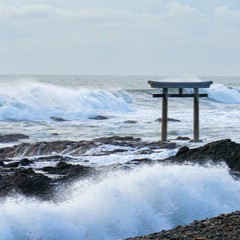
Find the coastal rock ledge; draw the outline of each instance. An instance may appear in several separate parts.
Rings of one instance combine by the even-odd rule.
[[[216,217],[199,221],[195,221],[191,224],[186,226],[179,226],[173,229],[167,231],[163,231],[145,236],[132,238],[128,238],[128,240],[171,240],[210,240],[208,239],[215,240],[240,240],[240,211],[237,211],[229,214],[223,214]]]
[[[178,163],[188,163],[188,162],[202,165],[210,163],[217,164],[224,162],[226,163],[229,168],[232,172],[240,173],[240,144],[232,141],[229,139],[223,139],[225,140],[221,140],[209,143],[201,147],[197,148],[191,149],[186,146],[183,147],[179,149],[178,153],[174,156],[165,160],[165,161],[170,162],[175,164]]]

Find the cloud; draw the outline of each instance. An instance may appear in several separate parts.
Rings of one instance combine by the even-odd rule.
[[[52,7],[45,5],[37,4],[39,5],[29,5],[23,6],[18,8],[6,5],[4,5],[0,6],[0,14],[1,18],[6,18],[29,19],[42,18],[46,18],[53,14],[55,11],[56,10]]]
[[[235,59],[240,59],[236,52],[237,45],[240,40],[240,30],[239,25],[240,11],[231,9],[228,4],[224,5],[214,5],[211,15],[202,8],[197,8],[191,1],[139,0],[130,0],[124,3],[124,7],[120,7],[122,1],[111,2],[110,7],[106,6],[108,1],[94,1],[90,3],[86,1],[84,6],[77,1],[69,0],[68,4],[64,1],[52,1],[48,4],[46,0],[39,4],[29,4],[7,5],[0,5],[0,52],[1,56],[0,63],[0,71],[5,71],[13,60],[18,63],[15,68],[33,72],[59,72],[63,71],[71,73],[84,69],[88,74],[107,73],[155,73],[180,72],[189,73],[201,71],[209,72],[211,64],[225,54]],[[226,64],[224,58],[220,60]]]
[[[190,7],[187,5],[183,5],[175,1],[168,3],[166,9],[167,7],[167,15],[170,17],[180,17],[193,16],[200,15],[200,14],[197,10],[197,9]]]
[[[227,5],[222,5],[217,7],[214,12],[216,20],[217,21],[226,26],[227,27],[231,27],[229,28],[235,27],[239,29],[240,27],[240,11],[238,10],[233,10],[229,9]]]

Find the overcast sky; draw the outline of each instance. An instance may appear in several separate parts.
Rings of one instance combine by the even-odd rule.
[[[0,74],[114,74],[177,75],[181,74],[204,75],[240,75],[240,0],[178,0],[174,1],[164,0],[40,0],[0,0]]]

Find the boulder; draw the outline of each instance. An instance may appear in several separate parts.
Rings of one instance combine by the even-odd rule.
[[[96,116],[89,117],[89,119],[96,120],[104,120],[108,119],[108,117],[100,115],[96,115]]]
[[[184,141],[190,141],[190,138],[189,137],[179,136],[175,139],[177,140]]]
[[[68,180],[66,179],[73,180],[78,178],[89,177],[96,173],[95,169],[91,167],[79,165],[80,164],[75,165],[69,164],[63,161],[60,161],[56,166],[56,167],[51,166],[45,167],[44,166],[41,170],[50,174],[64,175],[60,178],[63,180]]]
[[[180,120],[171,118],[167,118],[167,121],[170,122],[182,122]],[[156,122],[162,122],[162,118],[159,118],[154,121]]]
[[[30,169],[20,169],[12,173],[6,174],[0,177],[0,196],[7,196],[12,194],[17,193],[23,194],[27,196],[34,196],[45,199],[52,195],[53,192],[52,185],[49,178],[41,174],[37,173],[34,172],[33,169],[29,168]]]
[[[59,122],[63,122],[67,120],[61,117],[52,116],[52,117],[49,118],[52,119],[54,121]]]
[[[23,139],[29,139],[29,136],[22,134],[6,134],[4,135],[0,135],[0,143],[16,142],[17,141]]]
[[[126,124],[136,124],[138,122],[134,120],[127,120],[123,122]]]

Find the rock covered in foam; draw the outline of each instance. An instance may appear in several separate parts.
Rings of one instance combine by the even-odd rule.
[[[15,194],[22,194],[26,196],[32,196],[37,197],[43,199],[50,199],[58,192],[58,188],[62,186],[62,184],[69,183],[78,179],[86,178],[95,175],[97,176],[98,173],[95,168],[84,166],[77,164],[78,165],[69,164],[63,161],[59,161],[55,166],[47,166],[42,168],[34,169],[30,167],[26,168],[20,167],[22,163],[26,163],[30,164],[31,160],[24,159],[24,161],[16,162],[5,164],[1,170],[0,175],[0,197],[4,197]],[[50,156],[45,159],[43,156],[43,160],[49,160],[50,162]],[[56,175],[55,177],[51,177],[48,175]],[[55,157],[53,155],[52,159],[53,161]]]
[[[98,156],[116,154],[120,154],[128,151],[133,154],[140,154],[151,153],[162,148],[168,148],[172,149],[176,147],[176,143],[167,143],[159,141],[155,142],[144,142],[140,138],[136,138],[129,136],[124,137],[114,136],[112,137],[105,137],[94,139],[90,141],[81,141],[77,142],[71,141],[40,142],[36,143],[23,143],[10,147],[0,148],[0,165],[0,196],[7,196],[13,193],[18,193],[29,196],[39,197],[43,199],[49,199],[65,184],[75,180],[97,176],[101,173],[118,170],[129,170],[131,165],[151,164],[152,160],[147,158],[143,159],[136,159],[125,164],[115,164],[104,167],[98,167],[86,166],[74,163],[76,159],[73,156],[79,157],[85,155]],[[32,156],[34,157],[31,161],[27,158]],[[111,145],[111,148],[105,148],[102,146],[108,146]],[[100,151],[94,151],[100,146]],[[45,167],[38,167],[43,163]],[[14,158],[20,158],[20,161]]]
[[[104,151],[97,154],[102,155],[108,155],[113,153],[126,151],[120,148],[123,147],[127,147],[136,149],[147,148],[153,150],[166,148],[171,149],[177,148],[175,143],[160,142],[162,141],[149,142],[143,141],[139,138],[135,138],[131,136],[122,137],[118,136],[113,136],[111,137],[106,137],[98,138],[88,141],[77,141],[79,142],[71,141],[59,141],[47,142],[27,143],[23,143],[10,147],[0,148],[0,159],[12,158],[17,157],[22,157],[27,156],[25,157],[44,155],[51,155],[52,153],[59,154],[68,154],[72,156],[80,156],[86,154],[89,150],[105,145],[110,145],[115,146],[120,149],[115,149],[112,151]]]
[[[78,165],[80,164],[75,165],[69,164],[63,161],[59,161],[55,167],[52,166],[44,167],[41,170],[50,174],[53,174],[62,175],[62,176],[61,180],[65,180],[70,179],[70,180],[82,178],[91,176],[92,175],[97,173],[94,168],[86,166]]]

